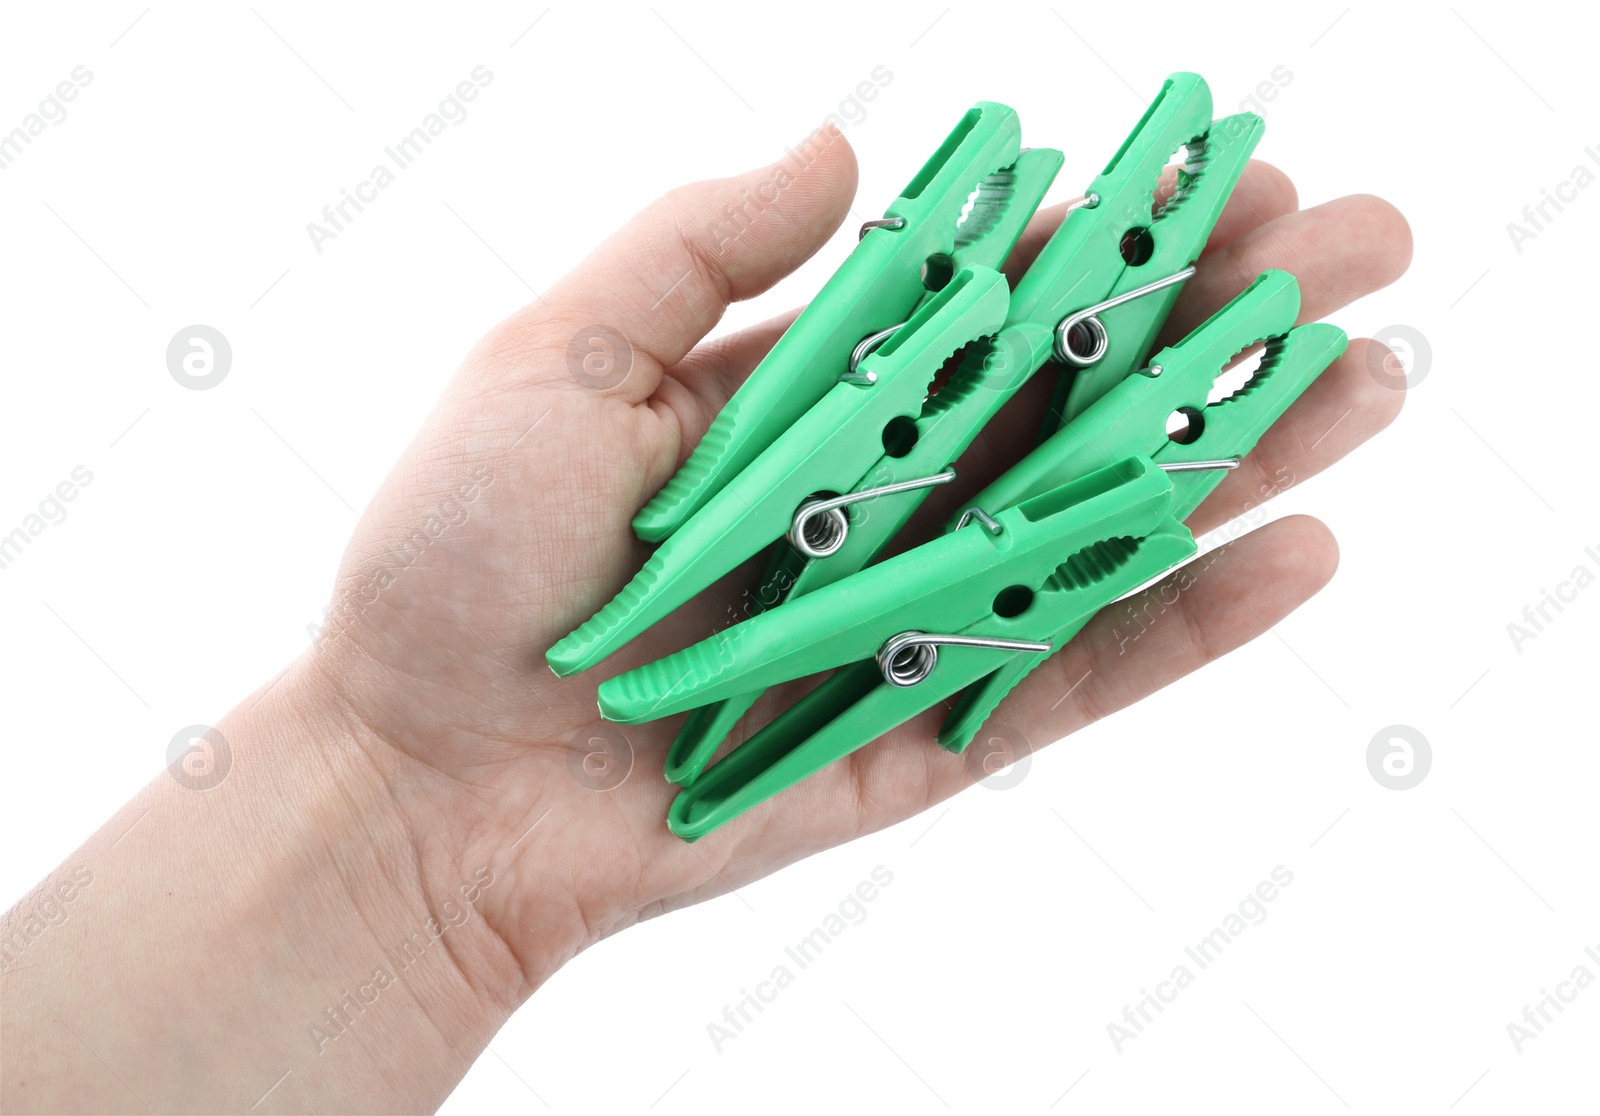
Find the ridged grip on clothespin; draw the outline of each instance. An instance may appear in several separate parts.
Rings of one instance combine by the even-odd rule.
[[[997,271],[969,268],[959,273],[899,331],[859,366],[866,385],[839,382],[653,553],[633,580],[606,606],[547,652],[547,663],[561,676],[592,666],[789,531],[796,508],[817,491],[849,491],[882,452],[884,428],[897,419],[917,415],[931,380],[944,361],[971,339],[997,331],[1004,319],[1008,298],[1007,282]]]

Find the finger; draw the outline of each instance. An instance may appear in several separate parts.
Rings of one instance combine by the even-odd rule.
[[[1373,369],[1382,369],[1388,347],[1369,339],[1356,339],[1306,390],[1244,458],[1239,468],[1230,472],[1190,518],[1187,525],[1199,536],[1260,505],[1266,500],[1324,470],[1389,425],[1399,413],[1405,394],[1381,383]]]
[[[1238,294],[1267,269],[1281,269],[1294,275],[1299,283],[1302,301],[1299,322],[1315,321],[1397,280],[1411,263],[1412,241],[1409,225],[1397,209],[1383,199],[1367,195],[1354,195],[1276,218],[1207,255],[1183,289],[1163,329],[1157,348],[1175,343]]]
[[[1336,571],[1339,548],[1326,526],[1309,516],[1293,516],[1273,522],[1184,566],[1141,595],[1102,611],[1080,636],[1018,688],[998,715],[1038,744],[1060,738],[1151,694],[1263,634],[1324,587]]]
[[[1299,204],[1297,190],[1288,175],[1274,165],[1260,160],[1251,160],[1241,178],[1240,186],[1235,189],[1208,239],[1205,251],[1211,251],[1226,245],[1278,218],[1298,210]]]
[[[663,370],[676,364],[716,325],[729,303],[754,297],[797,268],[825,243],[847,215],[858,177],[854,154],[837,129],[829,124],[773,164],[729,178],[698,182],[673,190],[632,219],[532,306],[503,326],[531,347],[565,346],[568,333],[590,329],[609,330],[608,345],[625,345],[633,366],[614,392],[637,403],[656,390]],[[565,376],[561,362],[530,361],[523,375]],[[500,349],[516,351],[517,344],[500,338]]]
[[[1017,446],[1032,446],[1037,439],[1040,418],[1053,390],[1053,371],[1047,368],[1028,382],[998,413],[957,464],[960,480],[931,494],[913,524],[915,532],[938,523],[1022,457]],[[1275,221],[1292,217],[1299,202],[1292,181],[1279,169],[1261,160],[1251,160],[1211,235],[1202,274],[1221,256],[1230,282],[1241,266],[1239,255],[1229,256],[1232,246],[1260,236]],[[1026,266],[1053,232],[1067,206],[1056,206],[1034,218],[1007,267]],[[1308,230],[1299,230],[1298,236],[1323,232],[1319,224],[1339,218],[1339,209],[1330,209]],[[1207,297],[1214,297],[1214,289],[1208,289]],[[1245,266],[1253,257],[1245,256]]]
[[[1271,164],[1253,159],[1241,175],[1207,242],[1206,251],[1223,246],[1276,218],[1295,211],[1298,205],[1297,192],[1288,176]],[[1063,203],[1039,211],[1027,227],[1003,269],[1014,283],[1028,268],[1065,218],[1070,203]],[[1164,175],[1157,199],[1163,199],[1175,183],[1176,167],[1172,167]]]

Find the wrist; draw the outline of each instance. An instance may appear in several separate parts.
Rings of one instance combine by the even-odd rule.
[[[412,828],[395,799],[405,791],[374,756],[316,673],[299,664],[241,704],[216,727],[229,746],[228,768],[213,788],[197,792],[164,775],[151,786],[151,816],[112,852],[140,856],[139,839],[145,836],[164,876],[174,874],[173,858],[183,861],[182,876],[197,881],[195,910],[166,932],[206,942],[212,954],[192,977],[198,987],[192,1017],[200,1024],[216,1011],[209,999],[231,988],[242,1034],[217,1036],[223,1058],[243,1061],[261,1092],[281,1079],[265,1108],[399,1111],[440,1104],[512,1009],[496,983],[486,978],[501,947],[467,900],[441,880],[473,881],[473,871],[447,865]],[[249,1106],[257,1097],[195,1098],[200,1108]]]
[[[394,792],[320,690],[297,668],[223,718],[211,740],[210,770],[164,772],[80,849],[15,915],[25,954],[0,983],[9,1038],[2,1107],[118,1111],[145,1108],[168,1111],[272,1110],[403,1111],[440,1104],[509,1013],[510,1006],[485,979],[503,948],[458,890],[448,900],[429,884],[448,870],[426,862],[425,849],[394,804]]]
[[[415,1002],[462,1023],[462,1033],[489,1036],[525,996],[523,975],[481,913],[495,887],[507,888],[501,866],[458,847],[417,813],[416,803],[430,798],[427,781],[438,776],[395,754],[356,717],[340,692],[308,661],[295,666],[275,684],[247,700],[224,721],[249,742],[239,774],[250,832],[277,850],[264,881],[282,902],[319,911],[331,897],[343,903],[340,933],[369,942],[373,966],[351,977],[367,980],[373,969],[385,969],[393,982],[403,984]],[[454,1044],[456,1034],[441,1034],[423,1021],[427,1035]]]

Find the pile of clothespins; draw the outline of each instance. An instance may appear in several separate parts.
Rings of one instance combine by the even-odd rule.
[[[590,668],[764,548],[775,545],[758,614],[678,653],[606,681],[598,690],[602,716],[629,724],[691,711],[668,754],[666,778],[682,785],[667,819],[673,832],[692,841],[939,703],[950,703],[937,743],[959,753],[1011,689],[1106,606],[1193,557],[1197,546],[1184,520],[1347,343],[1343,331],[1324,323],[1294,327],[1301,299],[1293,276],[1269,271],[1179,343],[1149,354],[1261,134],[1263,121],[1248,113],[1212,121],[1210,92],[1199,75],[1175,74],[1012,291],[1000,270],[1064,160],[1059,150],[1021,148],[1017,114],[993,102],[973,107],[881,219],[868,222],[854,251],[726,406],[690,458],[632,522],[640,538],[660,544],[634,579],[606,606],[547,653],[559,676]],[[1059,378],[1039,444],[929,541],[874,564],[933,487],[955,479],[954,464],[1006,401],[1047,364]],[[720,744],[766,688],[832,669],[832,676],[708,768]],[[1218,400],[1212,387],[1229,363],[1259,344],[1262,359],[1242,389]],[[1185,155],[1170,192],[1159,185],[1170,158]],[[959,351],[960,363],[933,395],[934,376]]]

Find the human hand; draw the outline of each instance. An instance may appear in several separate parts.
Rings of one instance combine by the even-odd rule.
[[[591,672],[557,681],[544,665],[544,651],[610,599],[646,556],[629,521],[685,458],[723,404],[791,321],[791,315],[706,343],[728,303],[760,294],[819,249],[850,212],[856,161],[842,137],[826,132],[819,156],[735,237],[715,230],[745,191],[771,178],[770,170],[678,189],[645,210],[540,300],[500,325],[472,352],[355,530],[320,646],[294,669],[300,684],[343,711],[352,755],[384,790],[373,805],[411,837],[417,863],[401,867],[434,901],[452,892],[469,866],[495,864],[496,881],[476,907],[493,938],[467,962],[469,982],[515,1004],[577,951],[628,924],[735,888],[809,854],[904,819],[959,791],[986,772],[931,744],[942,710],[932,710],[692,846],[669,834],[664,819],[676,789],[657,774],[680,718],[624,728],[600,721],[594,696],[598,681],[697,641],[737,616],[759,570],[748,564]],[[1260,634],[1321,588],[1337,564],[1334,539],[1317,520],[1291,516],[1232,542],[1138,643],[1124,648],[1105,613],[1007,699],[1000,715],[1028,741],[1047,743],[1146,696]],[[1304,295],[1301,321],[1316,320],[1399,277],[1410,260],[1409,227],[1385,201],[1357,195],[1299,212],[1294,187],[1276,168],[1254,162],[1241,180],[1165,330],[1163,344],[1178,339],[1269,267],[1295,273]],[[1198,536],[1336,461],[1393,419],[1403,398],[1370,375],[1383,353],[1359,339],[1315,383],[1188,521]],[[925,534],[1014,460],[1036,430],[1052,377],[1043,373],[1021,391],[962,460],[959,481],[929,498],[910,531]],[[1062,205],[1037,216],[1006,269],[1014,281],[1063,217]],[[793,702],[805,686],[773,689],[741,724],[735,743]]]
[[[231,774],[198,787],[162,774],[0,924],[7,1066],[0,1103],[9,1110],[117,1111],[133,1103],[163,1110],[419,1110],[439,1104],[519,1003],[574,954],[621,927],[739,886],[806,855],[913,815],[985,775],[981,744],[958,757],[933,745],[936,708],[690,846],[669,833],[664,819],[676,788],[657,775],[679,719],[623,728],[599,721],[596,683],[703,638],[738,615],[759,570],[750,562],[594,670],[558,681],[545,666],[545,651],[614,595],[645,558],[629,520],[676,468],[793,315],[702,344],[730,301],[757,296],[818,250],[849,213],[856,163],[834,131],[812,139],[813,160],[730,237],[727,216],[772,170],[681,188],[649,207],[541,299],[499,326],[474,349],[356,527],[318,643],[217,726],[232,748]],[[1160,619],[1126,642],[1106,612],[1009,696],[1000,714],[1024,741],[1052,741],[1151,693],[1261,633],[1323,586],[1337,559],[1332,537],[1316,520],[1291,516],[1236,539],[1180,595],[1160,586]],[[1302,320],[1317,319],[1397,278],[1410,260],[1410,230],[1392,206],[1358,195],[1301,212],[1288,179],[1259,162],[1245,172],[1165,330],[1173,342],[1270,267],[1294,272],[1302,289]],[[1312,385],[1188,521],[1199,535],[1334,462],[1394,418],[1402,397],[1372,374],[1384,352],[1359,340]],[[906,533],[927,535],[1031,443],[1052,385],[1046,373],[1024,387],[958,463],[960,481],[932,493]],[[1007,267],[1019,275],[1064,216],[1062,205],[1038,215]],[[802,683],[769,691],[734,735],[737,741],[804,691]],[[74,896],[70,932],[40,917]]]

